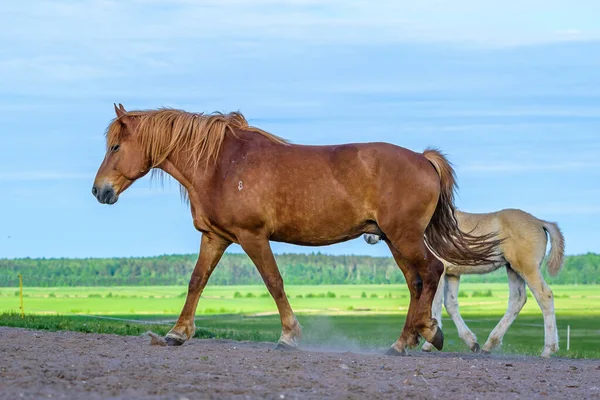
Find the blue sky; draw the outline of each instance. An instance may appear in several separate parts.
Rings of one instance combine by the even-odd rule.
[[[456,167],[460,188],[457,204],[464,211],[487,212],[515,206],[559,224],[565,233],[569,255],[600,250],[600,73],[600,3],[593,1],[507,1],[499,2],[422,0],[418,2],[377,1],[260,0],[250,1],[209,1],[35,1],[6,3],[0,16],[0,110],[2,153],[0,160],[0,257],[59,257],[138,256],[197,252],[199,239],[186,206],[180,202],[176,185],[167,183],[163,188],[143,178],[127,191],[114,207],[100,205],[90,194],[93,178],[104,154],[103,131],[113,115],[112,102],[121,102],[129,109],[169,106],[194,111],[241,110],[253,124],[301,144],[387,141],[418,151],[433,144],[447,153]],[[336,254],[389,255],[385,245],[367,246],[361,239],[323,248],[308,248],[274,243],[275,252],[321,251]]]

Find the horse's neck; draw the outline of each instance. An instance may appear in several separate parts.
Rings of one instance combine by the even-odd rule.
[[[242,130],[237,130],[235,136],[229,135],[223,140],[217,162],[210,160],[207,164],[203,161],[197,167],[192,167],[193,163],[189,151],[178,151],[177,154],[172,154],[162,163],[158,167],[170,175],[180,183],[188,192],[191,203],[199,205],[203,199],[197,197],[195,188],[202,190],[209,188],[212,180],[215,175],[223,165],[229,165],[228,160],[238,154],[244,154],[258,144],[273,143],[268,139],[259,134]]]
[[[210,178],[214,170],[214,165],[210,162],[206,164],[202,163],[196,168],[191,168],[191,157],[185,155],[185,153],[181,153],[174,156],[170,156],[162,163],[158,167],[178,181],[187,191],[191,202],[196,204],[198,200],[195,187],[203,187]]]

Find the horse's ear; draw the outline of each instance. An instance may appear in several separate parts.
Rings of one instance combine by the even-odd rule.
[[[125,126],[130,133],[135,131],[135,118],[132,116],[127,114],[127,112],[124,107],[121,103],[117,104],[114,104],[115,114],[116,112],[118,122]]]
[[[126,112],[122,105],[123,104],[119,104],[119,108],[114,102],[114,107],[117,118],[121,118]]]

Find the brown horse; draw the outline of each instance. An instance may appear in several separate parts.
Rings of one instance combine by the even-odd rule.
[[[448,161],[437,150],[428,150],[421,154],[387,143],[352,144],[329,146],[311,146],[293,145],[278,137],[249,125],[240,113],[208,115],[169,109],[127,112],[121,105],[115,107],[117,117],[107,128],[107,153],[95,179],[92,192],[101,204],[115,204],[120,194],[135,181],[153,169],[167,173],[180,183],[190,203],[194,226],[202,233],[199,257],[190,280],[185,304],[176,324],[165,337],[169,345],[181,345],[195,333],[194,317],[199,298],[212,272],[227,247],[237,242],[254,262],[277,306],[281,318],[282,332],[277,348],[296,349],[302,330],[289,304],[269,240],[315,246],[332,244],[355,238],[364,233],[373,233],[384,237],[396,261],[406,278],[411,296],[405,325],[401,335],[388,352],[392,354],[405,354],[405,347],[418,345],[419,335],[439,349],[443,347],[443,333],[431,315],[431,306],[443,268],[442,263],[429,252],[424,239],[445,259],[465,264],[493,259],[497,242],[489,236],[476,237],[460,232],[453,215],[454,175]]]

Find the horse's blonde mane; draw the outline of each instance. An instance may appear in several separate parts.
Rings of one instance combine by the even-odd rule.
[[[156,168],[170,156],[174,151],[189,150],[191,155],[190,163],[193,168],[199,168],[202,162],[208,164],[211,160],[216,162],[223,142],[227,135],[236,135],[236,130],[248,131],[257,133],[276,143],[289,144],[286,140],[263,130],[249,125],[243,114],[238,112],[224,113],[217,112],[210,114],[188,112],[181,110],[165,108],[161,109],[129,111],[123,116],[139,118],[135,134],[147,157],[151,164],[153,178],[158,176],[162,184],[163,171]],[[126,133],[124,124],[116,117],[108,127],[106,133],[106,139],[107,149],[120,143]],[[186,189],[181,185],[181,194],[184,201],[189,201]]]
[[[243,130],[257,133],[276,143],[287,144],[286,140],[255,127],[250,126],[244,116],[238,112],[232,112],[227,114],[216,112],[211,114],[193,113],[175,109],[161,108],[162,109],[134,111],[127,112],[125,116],[139,118],[135,134],[153,168],[161,164],[173,151],[189,150],[191,154],[191,162],[196,169],[203,162],[216,161],[225,137],[229,134],[236,136],[236,130]],[[108,127],[106,134],[108,148],[119,143],[125,133],[123,124],[119,122],[119,118],[115,118]]]

